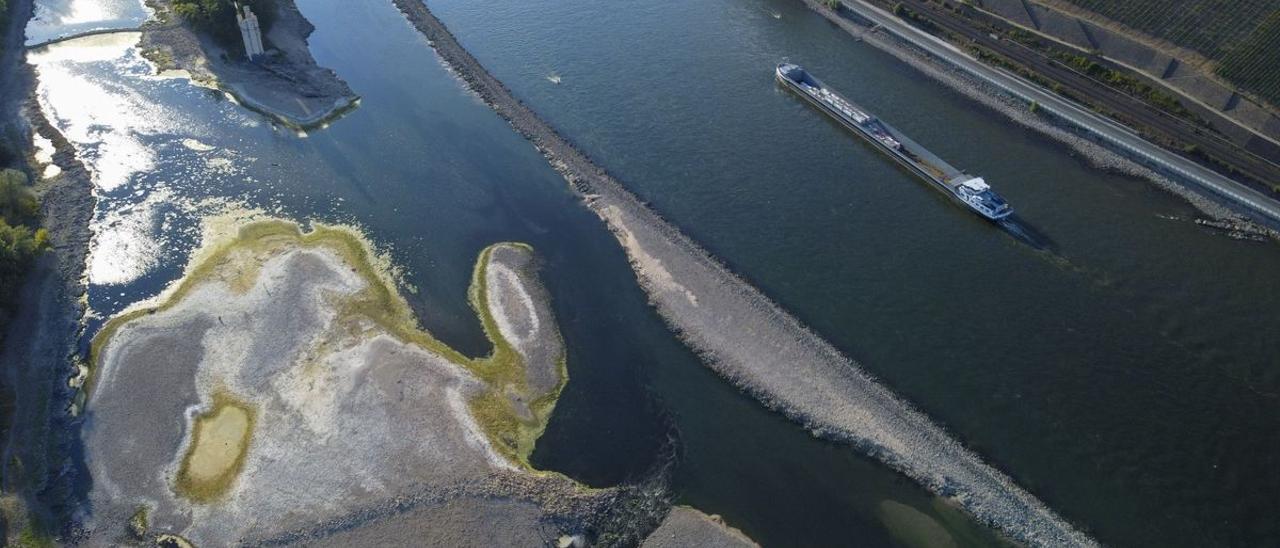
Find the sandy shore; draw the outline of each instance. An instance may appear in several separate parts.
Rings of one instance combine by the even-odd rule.
[[[420,0],[392,0],[414,25],[429,39],[443,60],[488,104],[528,139],[585,199],[586,205],[604,221],[626,250],[638,279],[663,319],[718,373],[767,405],[809,428],[817,436],[850,444],[919,482],[933,493],[950,498],[980,521],[998,528],[1014,540],[1037,545],[1093,545],[1094,541],[1057,515],[999,471],[991,467],[906,402],[895,396],[848,358],[733,273],[647,207],[516,98],[456,41]]]
[[[219,88],[233,96],[242,105],[294,129],[309,129],[322,126],[358,106],[359,97],[331,70],[317,65],[305,40],[315,29],[298,10],[292,0],[276,0],[277,11],[275,23],[264,37],[271,48],[263,58],[256,62],[243,61],[239,54],[225,51],[206,37],[198,35],[187,25],[172,23],[180,19],[172,11],[169,0],[146,0],[155,13],[155,19],[145,24],[139,46],[144,55],[163,70],[177,69],[186,71],[196,81]]]

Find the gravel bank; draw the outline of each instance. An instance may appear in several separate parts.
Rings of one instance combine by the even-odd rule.
[[[708,548],[746,548],[759,547],[752,541],[738,530],[726,524],[717,516],[710,516],[689,507],[680,506],[672,509],[664,521],[642,544],[643,548],[675,548],[693,546]]]
[[[1037,545],[1093,545],[1093,541],[950,436],[907,403],[896,397],[841,353],[735,275],[642,203],[517,99],[456,41],[420,0],[392,0],[415,27],[427,37],[443,60],[488,104],[528,139],[584,198],[587,206],[605,222],[626,250],[639,281],[663,319],[717,372],[770,407],[810,428],[816,436],[849,443],[912,478],[939,495],[951,498],[981,521],[997,527],[1016,540]]]
[[[146,0],[155,12],[155,20],[145,23],[139,45],[144,55],[162,69],[179,69],[188,72],[194,80],[217,87],[235,97],[240,104],[295,129],[309,129],[322,126],[356,107],[359,97],[332,70],[318,66],[311,54],[306,39],[315,29],[299,11],[292,0],[275,0],[277,11],[275,23],[264,37],[271,49],[257,63],[243,60],[241,54],[225,51],[206,37],[198,35],[188,25],[171,24],[179,18],[173,13],[169,0]]]

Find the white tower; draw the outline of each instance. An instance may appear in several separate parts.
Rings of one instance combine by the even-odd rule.
[[[237,10],[236,14],[247,57],[251,60],[264,53],[264,51],[260,28],[257,17],[253,14],[249,6],[245,5],[242,10]]]

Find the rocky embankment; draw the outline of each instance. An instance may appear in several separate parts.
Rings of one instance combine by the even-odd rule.
[[[850,444],[919,482],[933,493],[950,498],[982,522],[998,528],[1018,542],[1039,545],[1094,545],[1094,541],[974,454],[913,407],[890,392],[856,364],[732,272],[656,214],[528,108],[466,51],[420,0],[392,0],[414,26],[428,38],[440,56],[486,103],[528,139],[584,198],[586,205],[604,221],[625,249],[639,282],[662,317],[718,373],[768,406],[811,429],[814,435]]]
[[[266,54],[253,63],[243,58],[243,53],[227,51],[186,24],[174,24],[181,19],[173,13],[170,0],[148,0],[148,4],[155,12],[154,20],[143,26],[139,46],[144,55],[163,70],[184,70],[196,81],[219,88],[235,97],[239,103],[294,129],[308,129],[321,126],[357,106],[359,98],[332,70],[318,66],[311,54],[306,39],[315,29],[299,11],[292,0],[276,0],[272,3],[277,9],[273,24],[263,37],[269,49]]]
[[[163,295],[112,318],[95,339],[83,432],[86,462],[93,479],[84,539],[93,544],[180,537],[199,546],[252,544],[391,545],[550,545],[560,540],[617,538],[606,521],[651,520],[660,509],[634,504],[643,495],[627,488],[590,489],[560,475],[534,471],[526,460],[567,379],[562,341],[527,245],[504,243],[487,247],[477,263],[470,296],[494,350],[485,358],[465,357],[419,329],[410,309],[359,233],[329,226],[303,232],[291,222],[254,222],[198,253],[185,277]],[[619,512],[644,511],[620,520]]]

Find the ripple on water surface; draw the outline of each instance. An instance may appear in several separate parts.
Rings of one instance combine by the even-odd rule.
[[[255,207],[271,207],[270,184],[262,184],[243,169],[256,158],[243,152],[246,131],[270,135],[274,130],[227,101],[218,93],[192,84],[187,79],[156,76],[154,68],[136,50],[137,33],[122,33],[81,38],[32,51],[28,59],[38,70],[38,99],[49,120],[71,143],[90,174],[98,202],[91,226],[94,236],[89,258],[90,306],[105,315],[157,290],[154,284],[134,283],[175,269],[198,241],[200,220],[233,204],[253,203]],[[110,291],[91,290],[112,287]]]

